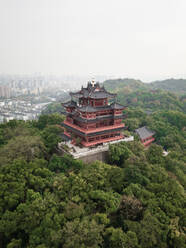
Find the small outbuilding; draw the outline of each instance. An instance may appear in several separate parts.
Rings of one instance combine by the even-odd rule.
[[[138,135],[141,141],[141,142],[145,147],[150,145],[155,139],[153,136],[155,135],[155,132],[149,129],[149,128],[145,126],[140,128],[139,128],[134,131],[138,134]]]

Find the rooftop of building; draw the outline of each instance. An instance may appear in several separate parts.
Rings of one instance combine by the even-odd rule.
[[[152,136],[156,133],[148,128],[149,127],[144,126],[144,127],[139,128],[134,131],[139,135],[139,136],[141,140],[143,140]]]
[[[81,112],[97,112],[97,109],[89,105],[81,107],[80,107],[77,109]]]
[[[82,122],[91,123],[101,120],[116,119],[122,119],[127,118],[125,117],[127,116],[122,114],[118,115],[108,114],[110,115],[105,115],[97,116],[94,118],[89,119],[81,117],[82,116],[70,115],[71,119],[73,117],[74,119]]]
[[[120,131],[126,129],[125,125],[123,124],[119,124],[112,126],[108,126],[100,127],[93,129],[88,130],[80,127],[71,123],[65,121],[60,125],[67,129],[83,137],[88,136],[86,137],[90,136],[103,135],[101,134],[109,133],[115,131]]]
[[[119,109],[118,110],[125,108],[126,107],[116,102],[112,102],[114,103],[110,104],[110,107],[113,109],[117,109],[115,110]]]
[[[100,82],[96,82],[96,84],[93,80],[92,82],[88,82],[87,87],[85,88],[82,86],[81,90],[77,92],[70,92],[70,95],[79,98],[87,98],[98,99],[111,98],[115,98],[117,94],[115,94],[107,92],[103,85],[102,88],[99,83]]]
[[[77,107],[77,103],[75,101],[71,100],[69,101],[61,104],[65,107]]]
[[[127,107],[115,102],[110,104],[110,105],[101,106],[93,107],[90,105],[85,106],[81,106],[81,107],[77,105],[78,104],[74,101],[72,100],[61,104],[65,107],[69,107],[73,108],[72,107],[76,108],[81,112],[94,112],[108,110],[110,109],[121,110]]]

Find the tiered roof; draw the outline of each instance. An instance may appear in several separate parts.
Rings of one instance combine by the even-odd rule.
[[[90,106],[90,105],[79,107],[78,106],[76,102],[72,100],[62,104],[65,107],[69,107],[73,108],[72,107],[76,108],[81,112],[91,112],[89,113],[105,110],[114,109],[118,110],[123,109],[126,107],[120,104],[115,102],[109,105],[98,107],[100,106],[94,107]]]
[[[111,133],[116,131],[120,131],[126,129],[126,127],[122,126],[124,127],[117,127],[110,129],[102,128],[105,130],[100,130],[96,129],[89,133],[85,133],[84,130],[80,129],[81,128],[76,128],[72,126],[68,125],[67,124],[63,122],[62,125],[63,127],[67,128],[75,133],[76,133],[84,137],[89,136],[87,137],[97,136],[95,135],[100,135],[108,133]]]
[[[81,112],[97,112],[97,109],[89,105],[81,107],[80,107],[77,109]]]
[[[75,101],[71,100],[72,101],[69,101],[65,103],[61,104],[65,107],[77,107],[77,103]]]
[[[110,93],[105,90],[104,86],[100,87],[99,83],[93,84],[89,82],[87,88],[82,87],[80,91],[76,92],[70,92],[70,95],[75,97],[78,98],[87,98],[98,99],[111,98],[115,98],[116,96],[116,94],[114,94]]]
[[[115,103],[110,104],[111,109],[123,109],[124,107],[124,106],[118,103],[114,102]]]

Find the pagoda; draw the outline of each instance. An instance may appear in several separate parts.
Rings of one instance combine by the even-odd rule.
[[[125,129],[125,125],[122,121],[124,117],[123,112],[125,107],[115,101],[117,94],[110,93],[105,90],[104,86],[101,87],[99,83],[93,81],[88,83],[86,88],[82,87],[79,92],[70,92],[71,100],[67,102],[62,104],[66,111],[65,113],[66,117],[65,121],[61,124],[64,128],[64,132],[63,136],[65,140],[71,140],[71,144],[80,144],[84,147],[93,147],[100,144],[107,143],[113,141],[117,141],[124,138],[124,135],[122,134],[122,130]]]

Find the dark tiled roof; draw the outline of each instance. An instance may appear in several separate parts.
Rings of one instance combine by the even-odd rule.
[[[83,92],[79,92],[75,93],[71,92],[70,95],[72,96],[76,96],[78,98],[84,97],[86,98],[90,97],[88,98],[97,99],[112,98],[116,97],[116,94],[112,94],[107,92],[100,91],[88,92],[88,90],[83,90]]]
[[[82,136],[85,136],[85,133],[82,132],[77,129],[74,128],[65,124],[66,123],[61,123],[61,127],[62,126],[68,129],[69,130],[73,131],[78,134]]]
[[[78,108],[81,112],[96,112],[97,110],[98,109],[91,107],[93,106],[87,105],[89,106],[85,106]]]
[[[154,135],[156,133],[154,132],[147,127],[145,126],[140,128],[139,128],[135,130],[135,131],[139,136],[141,140],[145,139]]]
[[[70,95],[79,98],[83,97],[88,98],[88,97],[90,98],[99,99],[108,98],[112,98],[116,97],[116,94],[113,94],[106,91],[104,87],[100,87],[99,83],[97,83],[93,86],[89,81],[87,87],[88,88],[84,88],[82,87],[80,91],[76,92],[70,92]]]
[[[65,107],[76,107],[77,105],[75,101],[72,100],[65,103],[63,103],[61,104]]]
[[[126,127],[116,128],[108,130],[100,131],[92,133],[85,134],[84,132],[79,131],[79,130],[67,125],[64,123],[60,124],[67,129],[70,130],[75,133],[80,135],[84,137],[86,136],[90,137],[92,136],[104,134],[113,132],[114,131],[120,131],[126,129]]]
[[[90,93],[89,97],[95,99],[99,99],[103,98],[101,99],[106,98],[113,98],[117,95],[116,94],[112,94],[107,92],[98,91],[96,92],[97,91]]]
[[[78,92],[70,92],[69,94],[72,96],[74,96],[78,98],[80,98],[84,95]]]
[[[109,105],[93,107],[89,105],[81,107],[79,107],[77,109],[82,112],[93,112],[102,111],[116,109],[123,109],[126,107],[117,103],[111,103],[113,104]],[[74,106],[74,107],[78,107],[77,106],[78,105]]]
[[[111,109],[110,106],[111,105],[107,105],[103,106],[98,107],[100,106],[98,106],[96,107],[97,111],[102,111]]]
[[[113,109],[124,109],[126,107],[118,103],[115,102],[113,103],[109,106]]]

